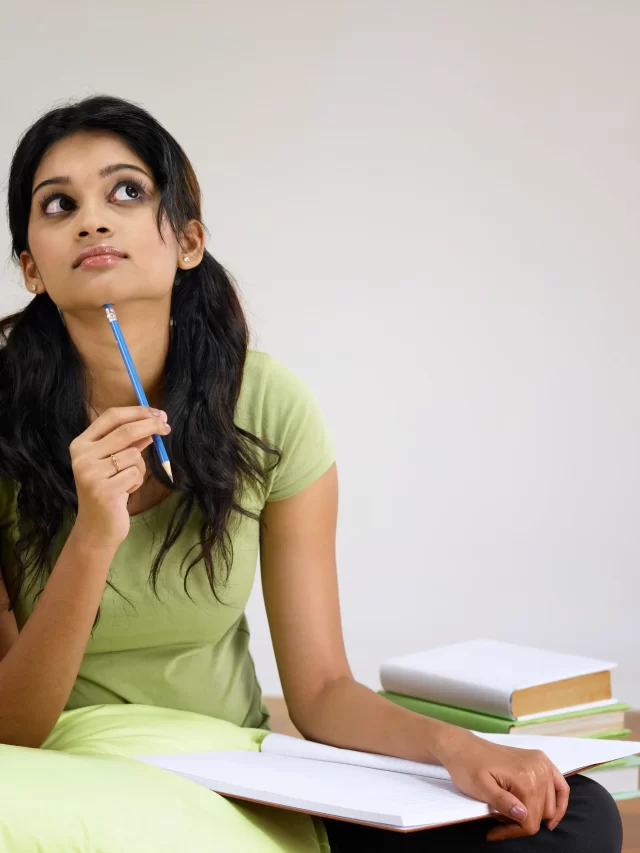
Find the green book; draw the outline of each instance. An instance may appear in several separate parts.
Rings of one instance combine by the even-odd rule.
[[[586,735],[586,737],[590,737],[600,739],[620,739],[627,738],[631,734],[631,730],[627,728],[621,730],[609,732],[601,734],[591,735]]]
[[[635,799],[640,797],[640,790],[636,790],[638,791],[633,791],[624,793],[614,794],[612,795],[614,800],[618,801],[622,801],[631,799]]]
[[[628,767],[629,766],[636,767],[640,766],[640,757],[637,755],[634,755],[622,758],[611,761],[593,768],[590,772],[595,773],[610,768],[624,766]]]
[[[625,758],[618,759],[593,768],[589,772],[589,776],[602,784],[605,788],[607,787],[606,770],[622,767],[632,767],[636,768],[640,767],[640,757],[637,755],[632,755]],[[636,787],[630,791],[611,793],[615,800],[621,800],[634,799],[640,797],[640,790]]]
[[[526,728],[535,724],[551,723],[579,717],[581,718],[614,711],[624,711],[630,708],[630,704],[620,703],[587,709],[582,711],[548,715],[530,720],[516,720],[497,717],[458,707],[436,703],[388,691],[380,690],[380,695],[412,711],[465,728],[481,732],[509,734],[512,729],[522,729],[522,734],[527,734]],[[623,728],[601,734],[585,735],[590,737],[619,739],[629,735],[631,730]]]

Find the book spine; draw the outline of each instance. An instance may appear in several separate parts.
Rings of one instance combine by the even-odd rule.
[[[482,714],[464,709],[442,705],[380,689],[379,694],[399,705],[422,715],[441,720],[448,723],[479,732],[510,734],[527,734],[526,730],[528,723],[521,725],[513,721]],[[629,728],[602,733],[581,735],[576,736],[596,739],[626,739],[631,732]]]
[[[428,673],[383,663],[380,668],[380,681],[384,690],[406,696],[477,712],[491,716],[513,720],[511,705],[511,694],[487,685],[481,685],[460,681],[440,675],[432,675]]]
[[[596,739],[610,740],[614,739],[619,740],[627,739],[631,733],[631,729],[623,729],[619,730],[605,733],[595,734],[589,734],[584,736],[584,737]]]
[[[636,790],[638,791],[633,791],[624,793],[614,794],[612,795],[613,799],[617,801],[621,801],[633,799],[640,798],[640,790]]]
[[[513,727],[513,721],[489,716],[468,710],[427,701],[383,690],[380,694],[397,704],[423,715],[471,730],[489,733],[501,733],[508,734]]]

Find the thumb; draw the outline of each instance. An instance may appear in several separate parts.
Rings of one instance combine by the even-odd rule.
[[[495,809],[502,815],[518,822],[524,821],[527,816],[527,809],[519,799],[509,792],[496,785],[488,804]]]

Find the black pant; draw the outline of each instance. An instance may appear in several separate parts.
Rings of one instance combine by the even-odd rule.
[[[543,822],[537,835],[492,842],[485,841],[486,832],[498,823],[491,817],[452,826],[418,831],[406,834],[332,819],[324,819],[330,843],[331,853],[451,853],[456,850],[462,853],[622,853],[622,828],[620,815],[616,802],[600,784],[580,774],[566,777],[571,789],[566,815],[551,833]]]

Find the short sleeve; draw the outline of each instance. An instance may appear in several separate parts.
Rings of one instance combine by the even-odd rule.
[[[282,452],[279,464],[268,474],[266,502],[278,501],[292,496],[304,488],[328,470],[336,458],[333,438],[317,397],[306,381],[289,368],[271,357],[271,367],[265,391],[263,416],[271,442]]]

